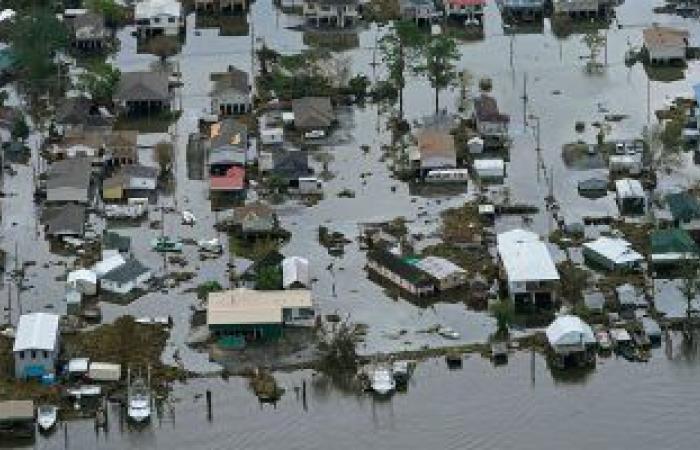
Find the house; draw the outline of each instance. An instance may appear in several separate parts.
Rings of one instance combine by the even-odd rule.
[[[607,0],[552,0],[553,8],[555,14],[566,15],[575,18],[588,18],[597,17],[607,6]]]
[[[498,4],[504,21],[532,21],[543,18],[544,14],[544,0],[501,0]]]
[[[443,4],[447,18],[457,19],[463,21],[477,21],[481,25],[484,12],[484,8],[486,4],[486,0],[443,0]]]
[[[633,179],[620,179],[615,181],[616,193],[616,200],[621,214],[634,215],[640,215],[644,214],[646,205],[646,195],[640,181]]]
[[[104,136],[103,144],[104,146],[104,153],[103,162],[106,167],[117,167],[134,164],[138,163],[138,153],[137,149],[138,135],[138,131],[134,130],[113,130]]]
[[[417,138],[417,153],[410,158],[414,161],[417,161],[421,176],[426,175],[431,169],[449,169],[456,168],[457,164],[454,136],[446,130],[427,128],[419,132]]]
[[[600,237],[594,241],[583,244],[583,254],[587,261],[609,270],[633,270],[638,268],[644,259],[642,255],[631,248],[631,244],[627,240],[616,238]]]
[[[245,14],[249,8],[249,0],[194,0],[195,9],[197,12],[229,14]]]
[[[40,221],[44,224],[46,236],[53,238],[78,237],[83,237],[85,229],[86,209],[85,205],[69,204],[59,206],[50,206],[43,209]]]
[[[666,229],[652,231],[650,238],[651,242],[651,264],[657,267],[680,264],[685,264],[688,260],[697,260],[700,253],[698,246],[686,230],[680,229]]]
[[[209,293],[207,304],[207,325],[211,333],[216,336],[240,336],[249,341],[264,339],[277,339],[283,335],[284,326],[310,326],[314,324],[315,314],[310,290],[304,289],[261,291],[239,288],[220,292]]]
[[[35,418],[35,408],[33,400],[6,400],[0,402],[0,437],[7,442],[14,442],[14,440],[25,438],[33,439],[36,431]]]
[[[313,172],[309,165],[309,156],[308,152],[302,151],[290,151],[286,152],[281,151],[277,152],[264,154],[260,162],[259,167],[262,173],[273,176],[281,180],[289,186],[287,187],[299,186],[299,180],[309,177]]]
[[[110,177],[104,180],[103,185],[102,194],[104,201],[122,201],[131,198],[144,198],[151,199],[155,194],[157,189],[158,169],[152,167],[140,165],[127,165],[121,167]]]
[[[135,5],[134,13],[137,35],[141,38],[145,38],[163,35],[166,36],[177,36],[184,31],[185,23],[182,6],[180,2],[176,0],[142,0]]]
[[[126,261],[124,257],[116,250],[107,250],[103,249],[102,251],[101,260],[97,262],[92,269],[96,274],[99,280],[107,273],[123,265]]]
[[[330,98],[326,97],[305,97],[300,99],[296,99],[292,101],[292,108],[294,116],[294,125],[296,129],[303,131],[315,131],[320,130],[327,131],[332,127],[336,120]]]
[[[212,114],[217,114],[221,117],[246,114],[251,111],[251,91],[249,80],[248,73],[240,70],[230,65],[228,71],[221,73],[212,73],[210,78],[214,85],[211,95],[211,110]]]
[[[428,24],[432,22],[433,18],[437,17],[438,13],[434,0],[400,0],[399,5],[400,15],[403,20],[412,20],[419,24]]]
[[[244,234],[264,234],[272,232],[277,228],[277,218],[273,209],[266,204],[260,202],[256,202],[243,206],[234,208],[233,213],[233,225],[237,228]]]
[[[700,230],[700,203],[695,196],[688,192],[682,192],[680,193],[672,193],[667,195],[666,199],[674,226],[690,231],[696,231]]]
[[[580,181],[577,186],[579,194],[586,197],[601,197],[607,195],[608,182],[606,179],[600,178],[592,178]]]
[[[260,140],[262,144],[270,146],[275,145],[280,145],[284,143],[284,129],[281,127],[268,127],[260,126]]]
[[[498,108],[497,101],[492,97],[486,94],[482,94],[474,100],[474,111],[472,117],[477,131],[484,140],[484,147],[496,147],[501,145],[508,139],[508,128],[510,119],[508,115],[500,113]]]
[[[147,114],[160,112],[164,110],[169,111],[171,107],[171,98],[168,81],[168,74],[164,72],[122,72],[114,96],[114,100],[115,104],[128,114]]]
[[[405,291],[415,296],[421,296],[432,295],[436,290],[436,283],[427,273],[390,252],[382,249],[372,249],[367,254],[367,268],[369,272],[375,274],[399,287]]]
[[[310,288],[309,263],[308,259],[296,256],[283,258],[281,265],[282,271],[282,285],[284,289],[295,289],[302,288],[306,289]]]
[[[497,235],[497,250],[499,266],[502,279],[506,282],[508,295],[517,307],[527,305],[537,308],[549,308],[555,303],[560,277],[547,247],[537,234],[519,229],[509,231]]]
[[[75,203],[86,204],[90,203],[91,171],[91,160],[88,158],[76,158],[71,160],[55,161],[49,168],[46,181],[46,201],[50,203]]]
[[[238,166],[231,166],[221,175],[210,175],[210,191],[233,194],[243,197],[246,189],[246,172],[245,168]]]
[[[105,47],[109,38],[109,33],[105,25],[105,20],[102,14],[87,12],[65,20],[71,35],[71,45],[75,48],[88,51],[95,50],[100,50]]]
[[[86,269],[78,269],[68,273],[66,282],[67,288],[81,294],[92,296],[97,294],[97,276],[94,271]]]
[[[121,364],[93,361],[91,361],[89,365],[89,369],[87,373],[87,378],[90,380],[100,382],[118,382],[121,378]]]
[[[81,95],[81,96],[65,98],[60,100],[57,105],[54,119],[55,131],[61,136],[66,135],[68,131],[73,130],[78,134],[78,129],[82,134],[86,128],[93,129],[103,132],[110,129],[113,123],[113,119],[109,114],[105,114],[91,99]]]
[[[110,293],[125,295],[130,293],[135,289],[143,289],[152,276],[151,270],[144,266],[136,259],[130,258],[123,264],[109,271],[102,276],[100,282],[100,288]]]
[[[492,181],[497,182],[501,180],[505,177],[505,162],[501,159],[477,159],[473,161],[473,168],[476,176],[482,181]]]
[[[649,306],[643,294],[639,292],[635,286],[629,283],[625,283],[615,288],[616,297],[619,305],[621,317],[627,319],[635,319],[635,310],[646,308]]]
[[[208,149],[207,154],[209,172],[211,176],[224,176],[229,169],[234,166],[243,167],[247,164],[248,158],[248,130],[246,126],[234,119],[227,118],[211,125],[209,131]]]
[[[663,64],[680,61],[685,62],[688,45],[689,33],[687,30],[668,27],[657,26],[653,26],[643,30],[643,35],[644,47],[648,60],[652,64]]]
[[[343,28],[352,26],[359,19],[359,0],[303,0],[303,16],[308,23],[312,23],[317,27],[324,25],[325,26]]]
[[[595,349],[597,341],[590,326],[581,320],[578,316],[570,315],[564,315],[558,317],[546,328],[545,333],[549,346],[552,351],[556,366],[560,367],[588,365],[595,362]]]
[[[39,312],[21,315],[17,327],[13,349],[15,368],[15,377],[20,379],[37,378],[56,373],[56,365],[60,350],[59,315]]]
[[[417,262],[415,266],[423,271],[436,280],[438,291],[444,291],[467,284],[467,272],[459,266],[448,260],[440,257],[428,256]]]

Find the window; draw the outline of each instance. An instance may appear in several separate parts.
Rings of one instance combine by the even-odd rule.
[[[43,355],[46,360],[49,356],[48,351],[43,351]]]
[[[36,352],[37,351],[33,350],[31,352],[31,357],[32,359],[36,359]]]
[[[24,351],[20,351],[19,353],[19,357],[20,359],[24,359]]]
[[[160,23],[160,19],[161,18],[157,17],[153,19],[153,22],[157,24],[158,23]]]
[[[171,23],[175,23],[175,21],[176,21],[174,17],[170,17],[169,19],[168,17],[168,22]]]

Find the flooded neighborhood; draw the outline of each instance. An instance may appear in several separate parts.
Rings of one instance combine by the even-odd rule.
[[[585,448],[691,449],[696,442],[700,325],[700,7],[693,2],[643,0],[0,0],[0,448],[82,449],[93,448],[422,448],[518,449]]]

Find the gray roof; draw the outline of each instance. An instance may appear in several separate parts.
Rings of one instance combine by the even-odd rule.
[[[116,90],[115,99],[123,101],[144,101],[148,100],[159,101],[166,101],[170,98],[167,72],[125,72],[121,74],[119,83]]]
[[[72,159],[56,161],[49,168],[46,186],[48,190],[69,187],[88,190],[91,176],[91,161],[87,158],[74,158]]]
[[[294,114],[294,122],[296,127],[303,128],[326,128],[330,127],[335,119],[335,117],[329,97],[307,97],[299,99],[292,100],[292,107]]]
[[[0,421],[6,421],[25,420],[29,421],[34,419],[34,404],[32,400],[9,400],[0,402]]]
[[[94,37],[102,37],[106,30],[105,29],[104,18],[101,14],[97,14],[92,12],[88,12],[84,14],[80,14],[75,17],[68,20],[68,24],[74,34],[79,30],[84,32],[89,30],[89,34]]]
[[[52,351],[56,349],[58,333],[59,316],[55,314],[39,312],[36,313],[24,314],[20,316],[13,348],[13,352],[28,350],[41,350]]]
[[[220,147],[237,147],[243,149],[247,149],[248,145],[248,127],[236,120],[231,118],[228,118],[221,121],[213,126],[210,135],[210,147],[213,149]]]
[[[115,249],[121,252],[128,252],[130,248],[131,241],[130,237],[121,235],[115,232],[105,230],[103,234],[102,245],[103,249]]]
[[[62,206],[47,207],[43,210],[42,217],[42,221],[46,227],[46,234],[50,236],[82,236],[84,233],[84,229],[86,213],[86,207],[83,205],[78,205],[70,203]]]
[[[126,165],[121,168],[120,172],[126,176],[131,177],[146,178],[150,178],[155,179],[158,175],[158,169],[154,167],[147,166],[136,164],[134,165]]]
[[[101,279],[111,281],[118,283],[125,283],[134,280],[139,276],[151,270],[144,266],[137,260],[132,258],[128,260],[123,264],[105,274]]]
[[[214,82],[214,87],[212,93],[214,95],[232,89],[239,91],[244,94],[246,94],[250,92],[249,78],[248,73],[240,70],[232,66],[230,66],[226,72],[216,73],[212,73],[210,77],[211,81]]]
[[[479,121],[498,122],[509,122],[509,116],[499,112],[498,106],[496,101],[493,97],[483,94],[474,100],[474,113]]]

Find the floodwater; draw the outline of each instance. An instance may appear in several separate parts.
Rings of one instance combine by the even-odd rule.
[[[287,391],[277,406],[259,404],[243,379],[215,380],[194,380],[176,389],[172,406],[143,431],[129,431],[127,426],[120,427],[117,412],[110,410],[110,431],[106,434],[95,434],[92,421],[72,422],[67,425],[67,442],[62,428],[49,438],[38,438],[34,449],[67,449],[166,448],[174,450],[196,448],[219,449],[229,448],[270,449],[283,447],[289,449],[356,449],[360,448],[399,449],[415,448],[520,450],[610,448],[624,448],[644,450],[696,448],[699,418],[696,411],[700,395],[697,378],[698,362],[680,352],[678,344],[657,348],[650,363],[630,363],[614,357],[599,360],[595,370],[581,378],[567,381],[554,379],[542,358],[537,355],[533,362],[530,353],[522,352],[511,355],[508,365],[495,367],[487,360],[474,355],[466,359],[463,370],[448,370],[442,359],[428,360],[418,365],[406,393],[398,393],[389,399],[376,399],[371,395],[344,392],[306,371],[277,375],[279,382]],[[204,392],[212,390],[212,421],[208,420]],[[305,380],[307,384],[306,408],[300,388]]]
[[[36,448],[278,448],[283,441],[287,448],[416,448],[427,444],[441,448],[507,449],[586,448],[693,448],[700,420],[694,412],[699,399],[697,362],[658,349],[648,364],[634,364],[614,359],[601,361],[594,372],[575,382],[555,381],[538,356],[532,383],[529,354],[516,354],[507,366],[496,368],[478,357],[470,357],[462,371],[447,371],[440,360],[420,364],[408,393],[378,402],[367,396],[349,395],[314,381],[307,371],[279,375],[288,392],[276,407],[260,407],[242,380],[194,380],[175,389],[174,416],[139,432],[120,432],[115,420],[108,435],[95,435],[91,422],[70,422],[67,443],[62,430],[37,442]],[[698,21],[651,14],[651,9],[662,2],[638,0],[617,7],[617,23],[608,30],[608,64],[602,75],[586,75],[582,58],[588,52],[576,34],[562,40],[553,36],[547,21],[543,33],[504,35],[494,2],[488,2],[484,40],[460,44],[461,60],[458,67],[470,70],[475,80],[488,75],[501,110],[511,115],[512,144],[505,185],[491,189],[496,196],[507,190],[512,201],[537,205],[544,211],[544,198],[552,191],[566,213],[573,216],[618,214],[612,195],[591,201],[577,196],[576,183],[606,170],[568,170],[561,157],[561,145],[579,139],[594,142],[596,131],[590,123],[603,120],[604,111],[629,117],[611,125],[611,138],[638,137],[644,125],[654,123],[653,112],[678,95],[691,95],[691,85],[698,80],[698,62],[689,62],[685,80],[666,83],[648,80],[642,66],[625,67],[623,60],[629,45],[640,46],[643,27],[655,22],[689,28],[694,42],[700,34]],[[360,351],[366,354],[444,345],[442,338],[418,332],[436,323],[450,326],[462,334],[461,342],[484,341],[494,329],[494,321],[487,314],[468,310],[462,303],[439,303],[426,309],[390,296],[364,276],[365,257],[354,240],[341,258],[329,256],[316,240],[318,226],[323,225],[356,239],[360,224],[405,216],[413,233],[435,234],[439,211],[474,197],[474,191],[450,197],[411,195],[406,185],[391,178],[379,147],[389,142],[385,114],[375,105],[339,111],[342,126],[333,139],[337,144],[320,149],[333,155],[324,200],[309,208],[290,202],[277,208],[284,227],[294,234],[282,253],[309,257],[314,283],[313,294],[320,314],[333,314],[370,326]],[[189,16],[185,46],[170,62],[182,72],[184,84],[177,97],[184,114],[166,135],[176,146],[175,170],[178,178],[173,195],[162,195],[158,204],[175,208],[179,213],[165,213],[164,233],[192,239],[212,238],[215,217],[207,200],[207,181],[188,180],[185,150],[188,134],[195,130],[198,117],[209,107],[209,73],[233,65],[249,70],[251,36],[220,36],[215,28],[194,32],[194,16]],[[8,266],[13,266],[16,244],[19,262],[38,261],[27,269],[21,300],[23,312],[50,309],[64,312],[62,276],[72,259],[51,254],[36,221],[36,206],[31,202],[33,171],[41,168],[34,137],[32,165],[16,167],[18,175],[5,178],[2,206],[2,248],[9,253]],[[203,281],[216,279],[225,284],[227,258],[200,262],[191,246],[184,251],[189,266],[179,270],[196,272],[195,279],[164,292],[152,292],[125,306],[101,303],[106,322],[122,315],[171,315],[175,322],[163,359],[170,364],[177,349],[187,369],[204,372],[219,368],[204,355],[186,347],[194,295],[185,291]],[[288,54],[304,49],[302,32],[290,30],[300,19],[276,12],[271,0],[257,0],[250,15],[257,40]],[[338,54],[350,61],[354,72],[364,72],[374,80],[382,77],[381,65],[373,69],[374,43],[383,30],[374,24],[359,30],[359,47]],[[118,228],[131,237],[135,255],[160,275],[173,270],[147,243],[161,232],[144,226]],[[405,91],[405,112],[411,122],[433,113],[433,91],[423,79],[411,78]],[[148,69],[160,64],[153,56],[136,54],[136,43],[129,27],[118,34],[122,45],[113,60],[123,71]],[[700,174],[690,162],[660,175],[659,184],[663,189],[690,185]],[[529,225],[516,216],[500,220],[495,228],[528,227],[544,235],[552,228],[551,218],[542,211]],[[439,103],[450,113],[456,112],[459,88],[443,91]],[[194,398],[208,388],[214,392],[214,420],[208,423],[202,398]],[[309,382],[308,411],[304,411],[292,388],[304,380]],[[199,219],[195,228],[181,226],[179,211],[190,208]],[[536,154],[534,116],[539,117],[542,151]],[[335,195],[346,187],[356,192],[355,199],[339,198]],[[11,321],[15,322],[19,309],[13,288]],[[9,276],[0,290],[0,305],[8,296]],[[586,122],[586,131],[578,135],[573,126],[577,120]],[[673,286],[660,284],[658,288],[673,298]],[[99,233],[105,224],[93,217],[91,221]],[[526,82],[528,101],[523,114],[523,89]],[[160,212],[153,209],[148,220],[160,220]],[[144,141],[158,142],[162,136],[144,136]],[[359,173],[372,172],[364,183]]]

